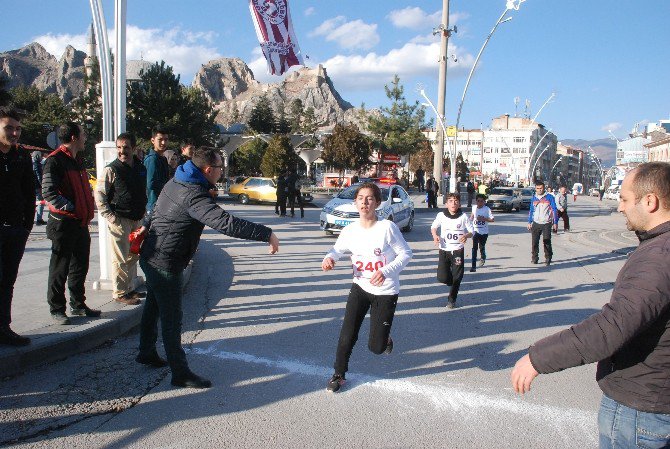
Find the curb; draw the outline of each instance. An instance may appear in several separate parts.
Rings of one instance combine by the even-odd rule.
[[[110,340],[130,332],[139,327],[143,309],[143,304],[132,306],[122,305],[110,300],[100,308],[103,313],[100,318],[94,319],[76,317],[70,318],[76,323],[83,320],[83,324],[65,325],[54,324],[36,330],[29,334],[32,340],[31,345],[20,347],[2,346],[0,350],[0,378],[9,377],[22,373],[33,367],[62,360],[70,356],[93,349]],[[184,271],[184,279],[183,290],[188,285],[193,267],[193,259]]]

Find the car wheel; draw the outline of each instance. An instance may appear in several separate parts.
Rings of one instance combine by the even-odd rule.
[[[249,196],[245,194],[240,194],[238,197],[240,203],[244,205],[248,204],[249,202]]]
[[[409,220],[406,226],[402,228],[402,231],[405,232],[409,232],[411,231],[413,227],[414,217],[414,212],[411,212]]]

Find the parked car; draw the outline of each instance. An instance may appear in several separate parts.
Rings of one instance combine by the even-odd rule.
[[[265,202],[276,203],[276,183],[272,178],[254,177],[247,178],[237,178],[235,183],[230,186],[228,193],[229,197],[237,198],[241,204],[247,204],[252,201],[257,202]],[[312,202],[313,196],[308,192],[301,192],[303,203]]]
[[[535,192],[534,189],[530,188],[524,188],[519,191],[520,192],[521,202],[521,208],[524,209],[529,210],[532,198]]]
[[[519,211],[521,208],[521,194],[512,187],[497,187],[492,189],[487,199],[486,205],[492,210],[496,209],[511,212],[514,210]]]
[[[609,187],[606,191],[603,198],[617,201],[619,200],[620,190],[620,186],[618,185],[614,185]]]
[[[414,220],[414,204],[407,192],[401,186],[382,183],[377,183],[381,190],[382,196],[382,203],[376,210],[378,219],[388,219],[394,221],[402,231],[407,232],[413,228]],[[354,195],[359,185],[353,185],[341,191],[323,207],[320,216],[320,227],[328,234],[338,233],[345,227],[361,217],[354,204]]]

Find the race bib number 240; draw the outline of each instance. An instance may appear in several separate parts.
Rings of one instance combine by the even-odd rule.
[[[354,277],[370,279],[374,273],[384,267],[386,262],[384,256],[375,256],[367,258],[368,257],[355,256],[357,257],[352,257],[352,268]]]

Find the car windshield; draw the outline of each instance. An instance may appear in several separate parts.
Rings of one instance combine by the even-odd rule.
[[[341,199],[354,200],[355,198],[355,194],[359,186],[355,185],[347,188],[338,193],[337,198]],[[389,192],[389,188],[381,188],[382,202],[388,199]]]
[[[500,188],[494,188],[491,192],[492,195],[503,195],[512,196],[512,189]]]
[[[533,196],[535,192],[534,191],[533,189],[523,189],[522,191],[522,195],[525,196]]]

